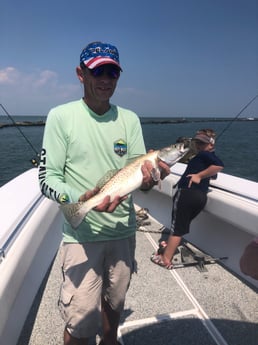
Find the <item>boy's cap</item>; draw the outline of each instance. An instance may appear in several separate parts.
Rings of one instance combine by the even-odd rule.
[[[200,134],[194,135],[196,136],[192,139],[196,140],[203,141],[201,142],[215,144],[215,139],[206,135],[207,134],[198,133]]]
[[[119,60],[119,54],[117,48],[111,44],[99,42],[93,42],[86,46],[82,51],[80,57],[80,64],[84,64],[87,68],[92,69],[98,66],[105,64],[113,64],[119,67],[122,72],[122,69]]]

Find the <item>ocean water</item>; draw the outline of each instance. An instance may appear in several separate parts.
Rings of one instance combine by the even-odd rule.
[[[186,118],[186,122],[175,123],[175,118],[142,118],[142,125],[143,133],[147,149],[156,149],[164,147],[174,143],[179,136],[193,136],[196,130],[203,128],[212,128],[219,134],[226,130],[218,139],[216,146],[216,153],[223,161],[225,165],[224,173],[230,174],[258,182],[258,121],[233,121],[228,119],[192,118]],[[20,127],[23,135],[14,127],[10,127],[0,128],[0,186],[1,186],[16,176],[32,167],[31,159],[37,158],[36,153],[39,153],[41,148],[44,126],[38,126],[24,127]],[[17,121],[40,121],[45,120],[45,117],[32,117],[18,116],[13,118]],[[7,117],[1,116],[0,123],[9,123],[11,122]]]

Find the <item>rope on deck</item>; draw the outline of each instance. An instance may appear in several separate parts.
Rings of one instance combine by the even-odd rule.
[[[136,223],[137,231],[141,232],[156,233],[168,234],[171,232],[164,226],[162,226],[159,228],[158,229],[153,227],[154,228],[149,227],[151,226],[151,220],[150,222],[148,212],[150,211],[146,208],[142,208],[136,212]]]

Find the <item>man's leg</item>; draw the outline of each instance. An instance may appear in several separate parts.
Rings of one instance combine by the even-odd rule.
[[[63,338],[64,345],[88,345],[90,337],[94,337],[101,321],[101,308],[102,272],[104,249],[105,245],[102,242],[98,243],[90,243],[80,244],[76,243],[63,245],[63,253],[64,257],[62,266],[64,279],[60,293],[59,302],[59,308],[63,319],[66,325]]]
[[[135,235],[134,236],[121,240],[108,241],[107,246],[108,252],[105,263],[106,265],[106,275],[102,292],[101,305],[103,335],[103,339],[100,344],[103,345],[119,345],[117,338],[117,332],[120,320],[120,316],[124,306],[125,297],[129,286],[132,274],[134,270]]]
[[[86,338],[81,338],[79,339],[71,336],[69,332],[65,329],[64,332],[64,345],[88,345],[88,339]]]
[[[120,313],[117,312],[113,310],[105,300],[102,296],[102,312],[103,332],[103,341],[105,345],[113,345],[117,344],[117,332],[119,324],[120,318]]]

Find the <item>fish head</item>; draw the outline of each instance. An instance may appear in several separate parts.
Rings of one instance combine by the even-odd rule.
[[[184,147],[187,148],[189,148],[189,151],[184,155],[183,155],[179,161],[180,163],[184,163],[188,164],[191,159],[198,153],[197,150],[194,140],[191,139],[193,138],[185,137],[179,137],[176,141],[176,143],[184,143]]]
[[[158,158],[163,161],[168,165],[171,166],[173,165],[183,157],[189,150],[190,149],[189,144],[185,144],[184,142],[180,142],[164,148],[159,151],[158,154]]]

